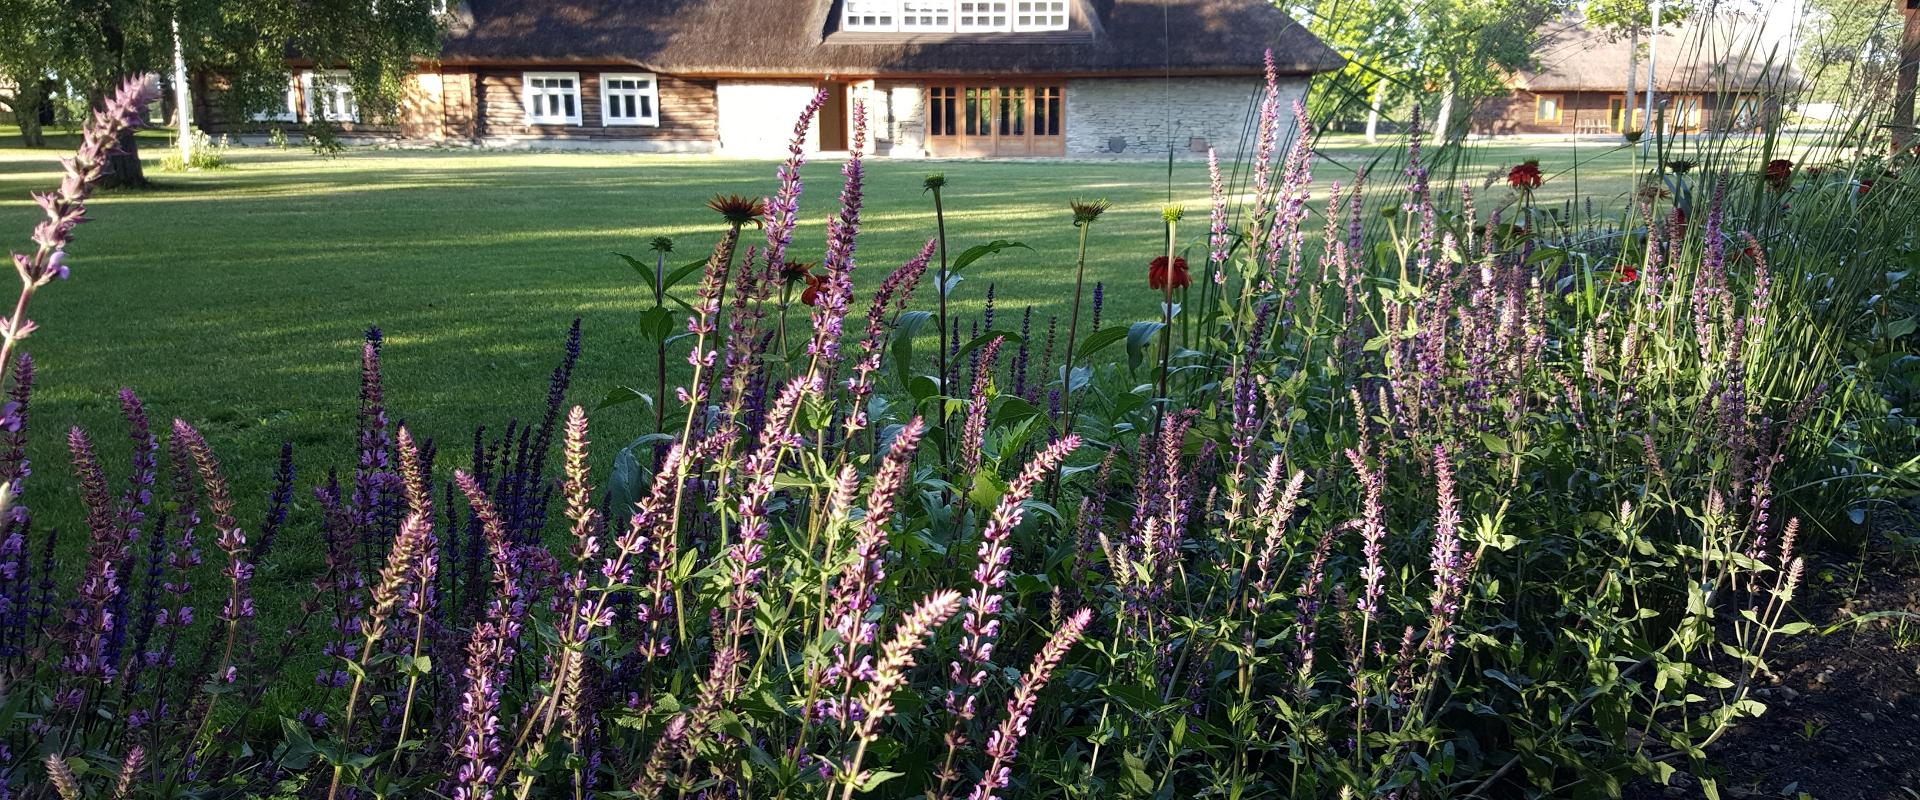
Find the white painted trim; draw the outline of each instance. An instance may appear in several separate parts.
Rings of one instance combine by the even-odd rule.
[[[631,126],[656,127],[660,125],[661,112],[658,75],[651,73],[601,73],[599,77],[602,127]],[[645,110],[651,113],[633,117],[616,117],[612,112],[612,98],[614,93],[610,86],[611,81],[645,81],[645,87],[637,91],[637,97],[646,99]],[[628,94],[625,89],[620,94]]]
[[[527,125],[583,125],[583,95],[580,72],[567,72],[529,71],[522,74],[522,99]],[[570,80],[572,84],[571,94],[573,112],[569,115],[542,114],[536,111],[535,103],[536,95],[534,84],[535,80],[561,80]]]

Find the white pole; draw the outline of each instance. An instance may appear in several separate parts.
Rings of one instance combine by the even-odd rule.
[[[1662,0],[1651,0],[1651,20],[1645,100],[1644,123],[1642,138],[1642,146],[1643,152],[1651,148],[1653,128],[1656,124],[1654,101],[1656,85],[1656,58],[1661,24],[1662,8]]]
[[[175,92],[177,137],[179,154],[183,169],[192,162],[192,133],[190,124],[191,102],[190,90],[187,81],[187,72],[177,15],[172,19],[173,47],[173,80]]]

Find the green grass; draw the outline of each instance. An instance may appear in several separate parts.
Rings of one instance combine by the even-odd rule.
[[[99,196],[71,251],[72,278],[40,293],[31,314],[42,327],[26,344],[40,365],[32,422],[36,471],[28,498],[44,525],[79,526],[61,433],[74,424],[90,430],[120,480],[126,449],[114,391],[133,386],[159,420],[178,416],[200,425],[228,466],[248,519],[257,519],[279,441],[292,440],[302,472],[299,498],[333,466],[349,468],[360,333],[370,323],[385,329],[389,412],[458,457],[475,426],[534,416],[569,320],[582,317],[586,340],[572,399],[590,404],[617,385],[652,386],[651,357],[630,321],[649,299],[614,251],[642,255],[651,236],[673,236],[682,262],[702,256],[720,228],[702,202],[716,192],[766,194],[774,184],[772,162],[617,154],[359,150],[328,160],[300,150],[235,149],[231,169],[193,174],[152,173],[157,188]],[[988,283],[996,284],[1003,328],[1031,303],[1041,330],[1049,314],[1065,315],[1071,297],[1074,236],[1066,203],[1074,197],[1106,196],[1116,205],[1094,230],[1089,280],[1106,281],[1110,323],[1157,316],[1157,295],[1145,287],[1145,264],[1163,247],[1159,213],[1169,194],[1166,162],[928,162],[872,161],[856,283],[860,295],[934,233],[934,219],[921,179],[931,171],[947,174],[948,230],[954,250],[1003,237],[1031,245],[983,260],[955,292],[960,319],[976,319]],[[1622,197],[1632,165],[1631,153],[1610,145],[1549,143],[1473,147],[1458,174],[1478,187],[1490,171],[1533,156],[1547,163],[1547,200],[1571,194],[1576,162],[1583,191],[1601,202]],[[58,136],[47,151],[20,149],[17,137],[0,136],[0,229],[20,248],[37,214],[26,193],[57,183],[57,157],[73,140]],[[817,261],[839,183],[837,162],[810,163],[794,256]],[[1389,162],[1375,173],[1399,178],[1398,144],[1372,148],[1340,141],[1316,165],[1316,207],[1327,184],[1383,153]],[[1184,160],[1173,167],[1171,197],[1189,209],[1182,239],[1205,237],[1207,199],[1205,164]],[[652,422],[637,403],[595,415],[599,461]],[[151,138],[145,155],[158,159],[165,139]],[[914,303],[930,308],[932,293],[924,285]]]

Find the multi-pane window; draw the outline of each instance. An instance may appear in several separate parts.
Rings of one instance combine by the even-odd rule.
[[[1062,89],[1058,86],[1039,86],[1034,89],[1033,124],[1033,133],[1037,136],[1059,136],[1062,111]]]
[[[581,124],[580,83],[578,73],[566,72],[528,72],[523,75],[523,92],[527,121],[534,124]]]
[[[642,73],[624,74],[601,74],[602,123],[607,126],[624,125],[658,126],[659,122],[657,83],[655,75]]]
[[[1014,26],[1016,30],[1061,30],[1067,28],[1067,0],[1016,0],[1015,7]]]
[[[951,31],[953,27],[953,0],[900,0],[900,8],[899,29],[903,31]]]
[[[270,121],[293,122],[298,120],[300,116],[302,90],[304,83],[301,75],[295,75],[289,79],[281,106],[255,112],[250,115],[250,120],[259,122]]]
[[[938,86],[930,88],[929,113],[929,134],[935,136],[957,136],[958,100],[958,88],[950,86]]]
[[[857,32],[990,32],[1067,30],[1069,26],[1068,0],[844,0],[841,30]]]
[[[1011,0],[958,0],[958,31],[1001,31],[1010,29],[1011,18],[1010,10]]]
[[[358,122],[358,111],[354,93],[348,74],[343,71],[310,71],[302,74],[302,86],[305,96],[305,108],[308,119],[335,122]]]
[[[843,29],[851,31],[889,31],[896,30],[901,0],[845,0],[843,23]]]

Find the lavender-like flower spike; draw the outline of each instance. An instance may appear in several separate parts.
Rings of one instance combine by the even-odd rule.
[[[852,273],[855,267],[854,254],[863,199],[863,155],[867,133],[867,118],[863,103],[855,103],[852,110],[853,128],[851,151],[842,171],[845,181],[841,196],[841,211],[829,224],[827,247],[823,262],[826,273],[826,284],[812,313],[814,332],[808,351],[820,367],[830,370],[839,361],[841,335],[852,292]]]
[[[1210,258],[1214,266],[1213,275],[1216,283],[1225,283],[1224,266],[1227,260],[1230,241],[1227,201],[1216,150],[1208,148],[1208,168],[1212,201],[1210,236]]]
[[[861,344],[862,357],[855,369],[855,375],[849,381],[849,408],[844,432],[849,436],[867,426],[866,399],[873,393],[872,374],[880,369],[890,309],[896,314],[905,308],[913,290],[930,263],[938,241],[930,238],[920,253],[898,268],[885,279],[876,292],[868,312],[866,335]]]
[[[1431,611],[1430,632],[1425,643],[1436,660],[1452,649],[1455,638],[1452,626],[1459,612],[1459,605],[1473,562],[1472,554],[1464,552],[1459,533],[1461,514],[1456,494],[1454,469],[1444,447],[1434,447],[1434,467],[1438,498],[1438,514],[1435,522],[1432,555],[1434,574],[1434,588],[1430,602]]]
[[[87,564],[79,586],[77,601],[68,609],[65,635],[68,651],[62,665],[67,672],[77,677],[109,680],[114,673],[114,666],[108,662],[108,644],[116,635],[118,620],[113,611],[124,589],[119,571],[122,565],[128,563],[127,543],[113,525],[110,504],[103,471],[96,457],[90,440],[81,429],[74,427],[69,430],[68,442],[87,515],[90,532]]]
[[[840,800],[851,800],[855,788],[866,781],[860,766],[867,747],[877,736],[879,723],[891,715],[893,708],[892,695],[907,683],[907,672],[915,665],[915,655],[939,627],[957,611],[962,601],[959,593],[952,590],[941,590],[923,600],[896,625],[894,637],[883,646],[880,659],[860,701],[867,713],[855,727],[856,749],[852,759],[840,767],[840,778],[844,785]]]
[[[828,92],[822,88],[803,110],[795,125],[788,158],[777,171],[781,186],[766,205],[766,242],[765,262],[770,270],[776,270],[785,263],[786,251],[791,242],[797,220],[798,202],[803,189],[799,170],[805,162],[807,137],[814,118],[827,100]]]
[[[866,512],[854,539],[851,558],[835,581],[830,601],[831,625],[840,638],[832,653],[831,676],[841,680],[844,692],[850,692],[854,681],[870,679],[870,673],[858,659],[863,647],[872,643],[876,634],[875,626],[865,618],[875,602],[878,587],[885,578],[885,548],[896,498],[906,482],[917,447],[925,432],[925,423],[917,417],[908,422],[897,434],[875,477],[868,498]]]
[[[975,690],[984,683],[997,637],[1004,587],[1012,552],[1006,545],[1007,539],[1025,517],[1024,505],[1040,482],[1060,466],[1081,441],[1077,435],[1067,435],[1039,452],[1009,485],[982,531],[976,566],[972,576],[975,584],[967,598],[967,609],[963,624],[965,635],[959,651],[960,660],[950,664],[949,677],[958,690],[947,697],[949,710],[955,717],[956,732],[950,735],[950,752],[958,742],[957,731],[959,723],[974,716]]]
[[[576,405],[571,408],[566,419],[564,433],[564,483],[563,492],[566,502],[566,515],[573,522],[571,530],[574,540],[574,557],[583,566],[599,553],[599,512],[595,507],[591,496],[592,490],[588,475],[587,450],[587,419],[583,407]]]
[[[82,795],[77,779],[64,759],[57,754],[50,754],[45,757],[44,761],[49,782],[55,789],[62,800],[82,800]]]
[[[216,543],[227,556],[227,566],[222,570],[229,583],[229,597],[218,617],[228,622],[224,652],[214,679],[226,681],[240,631],[245,621],[254,617],[255,611],[250,589],[253,570],[246,536],[232,516],[233,502],[217,459],[200,433],[182,420],[176,419],[173,427],[175,441],[183,444],[192,457],[215,524]]]
[[[1068,619],[1039,652],[1007,704],[1007,715],[989,737],[986,750],[992,760],[981,781],[969,795],[969,800],[993,800],[995,792],[1008,786],[1011,775],[1011,765],[1017,755],[1018,743],[1028,732],[1027,726],[1033,713],[1039,693],[1071,648],[1081,639],[1091,619],[1091,609],[1081,609]]]
[[[978,364],[975,370],[967,415],[963,425],[961,452],[962,475],[970,475],[979,469],[982,462],[989,401],[988,390],[999,350],[1004,339],[996,337],[983,346],[977,355]]]
[[[454,800],[485,800],[492,797],[492,787],[500,779],[498,720],[497,716],[506,671],[513,659],[512,643],[518,639],[526,604],[514,574],[518,566],[503,521],[477,480],[469,473],[457,469],[454,480],[474,510],[491,557],[494,589],[486,616],[479,621],[468,640],[465,679],[457,725],[458,737],[450,743],[452,758],[459,764],[454,776]]]
[[[1381,473],[1369,466],[1363,455],[1349,448],[1345,453],[1361,480],[1363,492],[1363,518],[1360,525],[1363,541],[1365,564],[1360,573],[1365,582],[1365,591],[1356,603],[1365,620],[1370,622],[1377,616],[1383,587],[1384,568],[1381,563],[1382,548],[1386,532],[1382,502],[1384,487]]]

